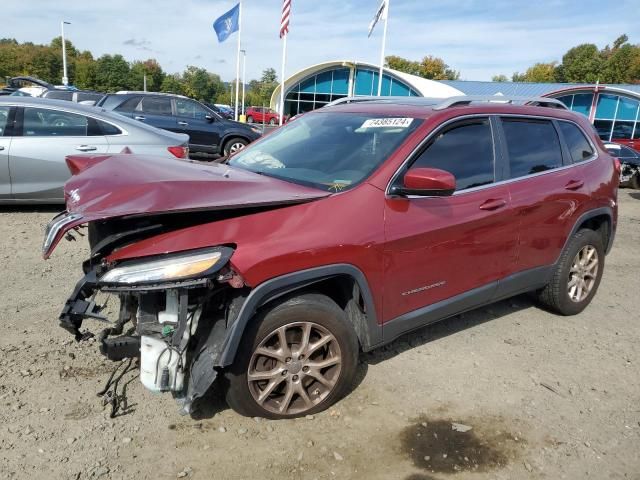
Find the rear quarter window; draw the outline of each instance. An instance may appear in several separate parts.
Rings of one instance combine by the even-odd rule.
[[[572,123],[563,121],[559,121],[558,123],[566,144],[570,152],[572,162],[575,163],[590,159],[594,154],[593,148],[580,128],[576,125]]]
[[[509,158],[510,178],[518,178],[550,170],[562,166],[562,152],[559,138],[553,123],[549,120],[527,119],[519,119],[502,118],[502,125],[506,141]]]

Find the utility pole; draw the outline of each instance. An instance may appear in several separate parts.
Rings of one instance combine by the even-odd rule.
[[[64,33],[64,24],[70,25],[72,23],[65,21],[61,21],[61,31],[62,47],[63,69],[62,85],[66,86],[68,85],[67,65],[66,56],[66,43]]]
[[[242,107],[241,114],[244,115],[245,109],[245,94],[246,72],[246,50],[242,49],[241,52],[243,55],[243,61],[242,82]]]

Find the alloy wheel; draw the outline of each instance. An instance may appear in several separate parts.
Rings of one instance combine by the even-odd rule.
[[[296,415],[306,412],[324,400],[334,389],[339,379],[342,367],[342,359],[339,344],[334,335],[321,325],[311,322],[298,322],[285,325],[268,334],[254,351],[249,363],[247,379],[250,392],[255,402],[267,411],[282,415]]]
[[[235,142],[229,146],[229,153],[231,154],[235,153],[243,148],[244,148],[245,145],[241,142]]]
[[[597,251],[595,247],[591,245],[586,245],[575,255],[569,274],[569,279],[567,287],[569,298],[574,302],[578,303],[583,301],[591,292],[596,282],[599,266],[599,260]]]

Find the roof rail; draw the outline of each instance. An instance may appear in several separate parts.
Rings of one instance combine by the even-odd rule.
[[[566,105],[559,100],[545,97],[508,96],[496,95],[471,95],[467,96],[461,96],[451,97],[444,100],[437,105],[433,107],[433,110],[442,110],[456,106],[467,105],[477,102],[494,103],[521,103],[524,105],[538,106],[552,108],[567,109]]]
[[[183,98],[190,98],[183,95],[166,92],[161,92],[139,91],[134,91],[123,90],[115,92],[118,95],[135,94],[156,95],[165,96],[169,96]]]
[[[333,106],[346,103],[356,103],[379,100],[382,97],[364,96],[359,96],[357,97],[351,96],[349,97],[345,97],[334,100],[324,106],[325,107]]]

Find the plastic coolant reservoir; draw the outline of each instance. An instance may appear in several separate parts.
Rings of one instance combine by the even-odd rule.
[[[179,391],[183,389],[184,373],[178,367],[180,355],[175,351],[169,349],[167,343],[160,339],[148,336],[141,336],[141,347],[140,378],[143,385],[152,392],[173,391]],[[168,367],[168,381],[166,385],[162,386],[163,378],[163,371]]]

